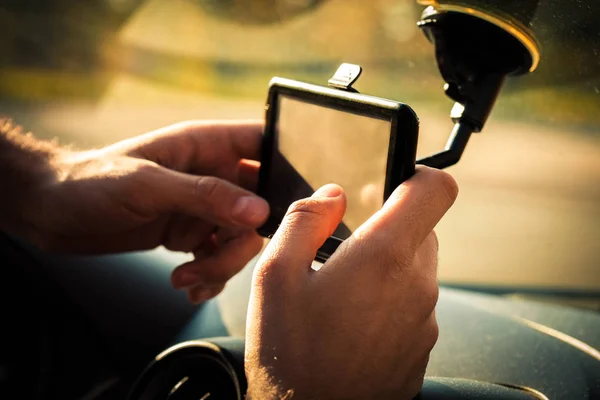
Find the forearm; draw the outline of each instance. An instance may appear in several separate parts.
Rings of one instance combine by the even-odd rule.
[[[0,229],[19,234],[26,230],[29,220],[25,214],[25,206],[35,199],[35,190],[46,182],[50,182],[56,179],[57,173],[55,163],[61,151],[58,146],[53,143],[37,140],[30,134],[23,133],[21,129],[10,120],[0,119]]]

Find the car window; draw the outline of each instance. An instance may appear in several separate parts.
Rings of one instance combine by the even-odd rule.
[[[0,6],[0,114],[11,117],[40,136],[82,148],[95,147],[185,119],[262,118],[268,80],[277,75],[324,85],[341,61],[361,64],[365,72],[356,86],[361,92],[409,103],[420,117],[419,156],[442,149],[452,126],[448,116],[452,103],[442,92],[443,83],[434,61],[433,48],[415,25],[424,6],[405,0],[280,0],[276,1],[152,0],[98,0],[83,2],[60,0],[12,0]],[[542,62],[533,74],[509,79],[484,131],[473,137],[460,164],[449,169],[459,183],[462,191],[456,204],[437,228],[440,241],[440,280],[449,284],[518,288],[545,288],[597,292],[600,288],[600,224],[600,24],[600,2],[542,0],[532,24],[542,48]]]

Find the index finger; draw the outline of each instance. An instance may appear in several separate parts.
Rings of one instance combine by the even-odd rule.
[[[381,209],[355,231],[352,238],[360,238],[361,244],[368,245],[372,251],[390,251],[385,248],[396,249],[400,248],[413,252],[420,246],[454,202],[458,194],[458,187],[454,179],[448,173],[435,169],[423,166],[417,166],[416,174],[398,187],[392,194]]]
[[[204,123],[202,128],[198,130],[197,138],[198,144],[201,148],[210,149],[214,153],[218,153],[232,150],[241,159],[245,159],[258,161],[260,158],[260,153],[262,141],[263,125],[262,121],[252,120],[238,120],[236,121],[219,121]],[[191,129],[196,130],[197,128],[192,124]]]
[[[191,169],[204,168],[227,165],[232,166],[242,159],[259,160],[262,141],[263,125],[261,121],[251,120],[244,120],[230,121],[189,121],[165,127],[133,138],[127,139],[108,147],[108,151],[115,150],[136,157],[144,158],[170,168],[187,171]]]

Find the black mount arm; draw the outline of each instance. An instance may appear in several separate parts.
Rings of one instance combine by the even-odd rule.
[[[420,164],[439,169],[444,169],[457,163],[460,159],[471,135],[473,131],[472,127],[465,123],[459,122],[455,124],[444,150],[433,155],[421,159],[416,162]]]

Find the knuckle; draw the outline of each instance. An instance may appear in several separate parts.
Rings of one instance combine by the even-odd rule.
[[[285,278],[285,273],[286,267],[282,261],[276,256],[268,259],[260,263],[257,266],[254,272],[254,284],[262,287],[266,286],[270,288],[282,288],[287,282]]]
[[[277,276],[280,275],[278,271],[280,271],[283,267],[279,261],[275,258],[271,258],[263,262],[258,265],[255,271],[256,278],[257,278],[262,282],[272,279]]]
[[[415,317],[420,321],[424,321],[430,319],[435,310],[437,303],[439,295],[439,291],[436,283],[435,285],[431,284],[423,285],[422,284],[419,293],[419,297],[418,301],[419,307],[417,308]]]
[[[148,192],[152,190],[153,185],[155,185],[157,175],[161,172],[160,167],[155,163],[148,161],[143,161],[141,162],[137,162],[128,172],[130,178],[121,180],[121,184],[120,189],[126,194],[126,198],[133,204],[142,204],[148,202]]]
[[[394,266],[401,269],[405,269],[410,268],[413,264],[416,256],[417,246],[409,235],[397,238],[391,242],[386,234],[381,234],[381,240],[378,240],[381,254],[385,254],[389,262],[393,263]]]
[[[192,131],[198,127],[198,123],[192,120],[184,120],[172,126],[175,128],[179,131],[182,131],[187,133],[190,131]]]
[[[414,253],[407,251],[401,251],[394,251],[390,253],[385,256],[385,262],[383,263],[385,271],[386,276],[397,281],[402,281],[406,279],[407,275],[412,268],[414,260]]]
[[[437,234],[435,231],[431,231],[426,239],[428,241],[433,244],[432,248],[436,255],[439,250],[439,239]]]
[[[161,132],[161,137],[177,136],[179,140],[179,138],[187,139],[185,144],[190,144],[194,143],[190,140],[192,135],[198,131],[203,125],[203,121],[187,120],[183,120],[185,121],[178,122],[161,129],[156,132]]]
[[[218,199],[219,195],[222,191],[224,182],[217,178],[209,176],[201,176],[196,179],[194,190],[197,197],[213,200]]]
[[[289,208],[287,213],[289,216],[294,215],[298,215],[298,218],[301,218],[305,216],[316,215],[325,215],[328,211],[326,206],[324,203],[312,198],[307,198],[305,199],[298,200],[291,204]]]
[[[299,235],[303,232],[311,232],[329,212],[327,205],[315,199],[308,198],[294,202],[289,208],[285,218],[287,221],[288,226],[301,226],[305,227],[300,232],[296,230],[295,234]]]
[[[436,306],[439,298],[439,288],[436,281],[429,283],[429,288],[424,291],[424,304],[426,312],[430,313],[434,312]]]
[[[151,179],[154,175],[160,168],[157,164],[151,161],[142,160],[137,162],[136,163],[132,172],[136,178],[140,181],[151,181]]]
[[[412,269],[416,254],[416,250],[410,241],[400,238],[390,241],[389,235],[377,229],[366,232],[361,230],[354,232],[353,237],[355,242],[354,251],[359,251],[359,258],[365,260],[371,260],[374,269],[378,271],[386,279],[390,279],[396,282],[405,280],[408,273]]]
[[[435,317],[432,315],[430,319],[427,321],[426,330],[424,335],[426,347],[426,352],[429,353],[434,347],[439,337],[439,326]]]

